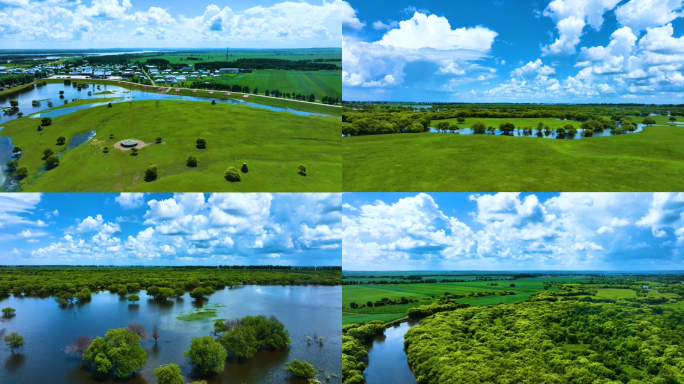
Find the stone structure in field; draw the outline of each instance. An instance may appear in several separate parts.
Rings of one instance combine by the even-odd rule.
[[[37,130],[40,132],[41,131],[43,131],[43,129],[42,125],[39,125]]]
[[[138,141],[134,139],[127,139],[122,141],[121,142],[121,146],[126,148],[130,148],[135,147],[138,145]]]
[[[243,165],[241,169],[241,172],[244,173],[248,173],[248,168],[246,164],[247,163],[243,163]]]

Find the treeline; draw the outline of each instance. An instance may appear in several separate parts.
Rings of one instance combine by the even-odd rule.
[[[471,304],[463,303],[448,303],[444,304],[433,304],[420,306],[415,308],[411,308],[407,310],[407,316],[412,319],[417,319],[427,317],[439,312],[452,311],[458,309],[469,308]]]
[[[407,349],[408,361],[420,384],[448,382],[454,384],[530,382],[562,384],[581,383],[641,383],[646,384],[681,383],[684,378],[684,352],[681,347],[684,342],[684,312],[657,307],[629,306],[607,303],[563,302],[556,303],[542,302],[527,302],[472,308],[437,314],[421,321],[420,325],[410,329],[405,336],[404,345]]]
[[[310,60],[298,60],[298,61],[278,59],[254,58],[242,58],[231,62],[221,61],[194,63],[195,70],[207,70],[214,71],[223,68],[233,68],[246,69],[265,70],[269,69],[282,70],[300,70],[304,71],[313,70],[336,70],[340,68],[337,64],[333,64],[321,62],[313,62]]]
[[[632,105],[628,104],[606,105],[587,105],[563,104],[549,105],[513,104],[429,104],[430,108],[423,108],[410,105],[406,106],[394,104],[375,104],[367,103],[359,104],[343,102],[347,111],[351,111],[400,113],[407,111],[426,113],[431,115],[431,119],[436,120],[456,118],[553,118],[572,120],[581,122],[603,116],[617,117],[624,116],[639,118],[647,117],[651,114],[661,116],[684,116],[684,105]]]
[[[214,82],[195,81],[191,83],[191,88],[198,89],[208,89],[233,92],[238,92],[250,94],[250,86],[242,86],[235,84],[232,85]],[[263,95],[279,98],[312,102],[316,102],[317,98],[315,94],[306,95],[300,94],[282,92],[279,90],[272,90],[266,89]],[[339,98],[335,98],[327,96],[324,96],[320,99],[323,104],[331,104],[329,105],[339,104]],[[256,95],[259,94],[258,88],[254,88],[252,93]]]
[[[4,75],[0,76],[0,87],[8,87],[32,82],[36,79],[44,78],[46,76],[43,72],[38,72],[34,74],[20,74]]]
[[[266,269],[192,268],[65,268],[42,268],[38,269],[20,268],[0,268],[0,295],[12,294],[16,296],[28,295],[47,296],[56,296],[62,293],[76,294],[86,289],[95,292],[108,290],[119,292],[123,288],[128,292],[147,289],[151,287],[191,290],[201,286],[216,289],[246,285],[321,285],[332,286],[341,284],[341,269],[319,268],[315,271],[308,269]]]

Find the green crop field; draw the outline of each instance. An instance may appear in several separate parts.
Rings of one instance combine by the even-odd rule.
[[[18,165],[28,168],[29,176],[23,180],[22,191],[70,191],[167,191],[171,192],[194,191],[278,192],[341,191],[341,157],[340,152],[339,117],[301,116],[286,112],[276,112],[248,106],[221,103],[214,105],[196,102],[147,100],[114,104],[113,109],[101,105],[54,118],[53,123],[42,132],[35,131],[40,119],[22,118],[3,123],[2,134],[10,137],[14,145],[24,149]],[[75,134],[96,130],[95,142],[86,143],[72,150],[63,152],[57,168],[36,175],[43,165],[43,150],[49,148],[58,153],[65,147],[56,145],[58,136],[65,136],[67,143]],[[133,156],[129,152],[113,148],[117,141],[133,138],[149,144]],[[249,173],[243,174],[240,182],[228,182],[224,177],[225,168],[232,165],[239,169],[243,162],[248,163]],[[149,164],[158,165],[158,178],[153,181],[144,181],[144,171]],[[185,162],[190,155],[197,156],[198,167],[188,167]],[[206,149],[197,149],[196,140],[201,137],[207,140]],[[306,177],[298,174],[298,164],[306,165]],[[154,144],[157,137],[162,137],[164,145]],[[104,145],[110,148],[109,153],[102,153]]]
[[[604,288],[602,289],[598,289],[596,295],[597,297],[601,297],[605,298],[614,299],[637,298],[635,290],[626,289],[622,289]]]
[[[362,321],[378,320],[389,321],[405,317],[407,309],[435,302],[437,297],[447,292],[454,295],[482,292],[490,292],[513,291],[517,295],[500,296],[470,297],[455,300],[459,303],[467,303],[472,306],[491,305],[499,303],[509,303],[527,300],[532,295],[538,292],[544,291],[544,283],[569,283],[585,281],[584,277],[541,277],[537,278],[522,278],[510,281],[501,281],[491,282],[477,281],[453,283],[384,284],[343,285],[343,323],[347,324]],[[391,300],[399,299],[403,297],[420,301],[415,303],[357,308],[349,308],[350,303],[354,302],[359,305],[387,298]],[[383,271],[374,275],[389,275]],[[496,286],[486,285],[497,282]],[[549,291],[555,291],[556,287],[552,287]],[[515,288],[509,285],[515,283]],[[372,273],[364,273],[368,275]]]
[[[254,73],[248,74],[240,74],[236,76],[223,76],[212,79],[216,83],[232,85],[248,86],[252,92],[256,87],[261,95],[267,90],[279,90],[285,93],[299,93],[305,95],[315,94],[318,100],[323,96],[338,98],[342,98],[342,92],[341,71],[311,71],[259,70]]]
[[[664,297],[669,299],[672,298],[676,299],[680,297],[680,296],[675,293],[665,293],[657,292],[652,290],[648,292],[648,296],[651,297]]]
[[[684,301],[678,301],[680,302],[664,304],[660,305],[664,308],[679,309],[680,309],[684,310]]]
[[[488,135],[462,135],[443,133],[394,134],[348,137],[343,139],[343,184],[345,191],[402,191],[406,192],[467,191],[642,191],[668,191],[684,189],[684,127],[664,123],[664,117],[655,117],[662,126],[646,127],[643,132],[606,137],[596,137],[579,140],[559,140]],[[536,126],[539,119],[530,119],[526,125]],[[469,124],[474,119],[465,119]]]

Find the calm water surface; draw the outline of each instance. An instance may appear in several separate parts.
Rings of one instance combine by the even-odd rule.
[[[17,100],[19,104],[19,111],[24,113],[24,117],[33,114],[31,118],[53,117],[62,116],[79,110],[102,105],[102,103],[94,103],[71,107],[67,107],[47,112],[50,108],[48,101],[53,102],[53,108],[64,105],[64,99],[70,102],[74,99],[89,99],[120,98],[111,102],[116,103],[137,100],[172,100],[193,101],[211,103],[212,98],[207,97],[185,96],[174,95],[173,91],[161,94],[135,90],[130,91],[118,86],[100,84],[100,90],[96,85],[90,84],[88,88],[78,91],[77,87],[69,86],[59,83],[49,83],[44,86],[24,89],[14,93],[0,96],[0,107],[10,107],[10,100]],[[233,99],[223,100],[217,98],[216,103],[224,103],[244,105],[280,112],[286,112],[306,116],[323,114],[308,112]],[[0,122],[18,118],[16,113],[10,116],[6,115],[0,115]],[[40,100],[40,105],[32,106],[32,100]],[[95,93],[108,91],[113,93],[99,95]],[[64,91],[64,98],[59,98],[59,91]],[[216,92],[217,96],[226,93]],[[203,95],[208,92],[199,90]],[[148,86],[153,89],[158,87]],[[142,84],[138,88],[142,89]],[[88,92],[92,93],[89,97]]]
[[[16,315],[10,319],[0,318],[0,337],[15,331],[25,337],[26,345],[12,354],[3,344],[0,348],[0,383],[94,384],[99,383],[153,384],[157,381],[152,371],[161,364],[178,364],[186,381],[198,379],[182,352],[189,348],[191,337],[208,335],[213,329],[214,320],[258,315],[275,316],[288,328],[292,342],[289,348],[273,351],[261,351],[252,359],[241,363],[229,357],[223,374],[207,379],[208,383],[215,384],[289,383],[300,384],[306,381],[291,379],[284,371],[284,364],[294,359],[305,360],[321,371],[330,373],[330,383],[341,383],[341,287],[259,286],[248,287],[218,291],[201,304],[186,295],[181,298],[164,302],[148,299],[144,291],[140,291],[141,302],[133,306],[124,298],[108,292],[93,294],[92,301],[83,305],[59,306],[53,298],[26,297],[22,298],[6,297],[0,301],[0,307],[11,307],[17,310]],[[120,381],[98,375],[83,367],[79,358],[63,353],[63,349],[79,335],[103,336],[108,329],[125,327],[132,322],[142,323],[149,331],[154,324],[159,324],[161,336],[156,346],[151,338],[140,343],[148,352],[147,361],[140,372],[131,379]],[[203,309],[216,308],[217,317],[198,321],[180,321],[177,316]],[[325,338],[322,346],[316,344],[308,345],[307,336],[313,337],[314,333]],[[318,377],[322,382],[327,382],[322,372]]]
[[[384,335],[379,335],[375,336],[372,342],[367,345],[369,355],[368,362],[368,366],[364,372],[364,376],[367,384],[416,384],[416,379],[409,367],[403,343],[405,333],[412,327],[419,324],[419,321],[402,322],[400,325],[387,328]]]

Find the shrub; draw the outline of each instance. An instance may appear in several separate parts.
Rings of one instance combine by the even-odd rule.
[[[136,148],[131,148],[131,156],[137,156],[138,149]]]
[[[206,148],[206,139],[200,138],[198,138],[196,142],[197,149],[198,148]]]
[[[162,137],[157,137],[156,139],[156,143],[158,144],[162,143]]]
[[[302,174],[306,174],[306,168],[305,166],[300,164],[298,167],[299,173]]]
[[[296,359],[291,362],[285,364],[286,366],[285,370],[293,375],[293,376],[303,378],[311,378],[318,374],[318,371],[310,364],[304,361],[300,361]]]
[[[48,148],[43,151],[43,159],[46,159],[54,154],[54,152],[53,150]]]
[[[232,182],[236,182],[240,181],[241,176],[237,168],[233,166],[229,166],[226,170],[224,176],[227,180]]]
[[[145,171],[145,177],[146,181],[151,181],[156,180],[158,174],[157,167],[156,165],[148,165],[147,169]]]
[[[192,167],[196,167],[197,165],[197,159],[196,157],[191,155],[191,156],[188,157],[187,162],[187,166]]]
[[[104,148],[103,146],[103,151],[104,153],[108,153],[109,151],[109,147],[105,146]]]
[[[43,126],[48,126],[52,124],[52,118],[50,117],[45,117],[41,119],[41,122]]]
[[[161,366],[155,369],[154,373],[157,378],[157,384],[184,384],[185,382],[181,374],[181,370],[177,365],[173,364],[168,364],[170,365]]]
[[[18,164],[18,160],[10,160],[6,165],[8,169],[12,170],[17,168]]]
[[[16,172],[17,177],[22,178],[26,177],[28,175],[28,171],[26,167],[21,167],[17,169]]]
[[[57,155],[50,155],[46,160],[46,165],[48,169],[52,169],[58,166],[60,161]]]
[[[5,317],[9,317],[13,315],[15,314],[13,313],[17,311],[16,310],[10,307],[7,307],[2,309],[2,315]]]
[[[14,145],[13,152],[13,153],[17,153],[22,151],[21,147],[15,146]]]
[[[57,145],[64,145],[66,140],[65,137],[61,136],[57,138]]]
[[[184,352],[184,355],[190,359],[190,362],[203,376],[211,373],[221,373],[224,369],[227,353],[220,343],[216,341],[210,336],[206,336],[202,337],[192,337],[190,349]]]

